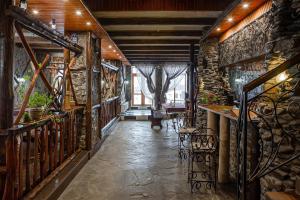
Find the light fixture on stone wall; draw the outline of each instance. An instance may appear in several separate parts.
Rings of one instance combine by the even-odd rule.
[[[287,76],[285,72],[284,72],[280,74],[279,74],[277,78],[279,83],[280,82],[281,82],[287,79]]]
[[[51,28],[55,30],[56,28],[56,20],[54,19],[52,19],[50,23],[51,27]]]

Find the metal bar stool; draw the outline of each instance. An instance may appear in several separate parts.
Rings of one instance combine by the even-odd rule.
[[[196,130],[191,135],[189,156],[188,165],[188,180],[190,184],[191,190],[192,193],[196,191],[205,191],[213,189],[216,191],[217,173],[217,155],[218,137],[212,129],[213,134],[208,134],[207,131],[210,128],[200,128]]]
[[[174,126],[175,127],[175,131],[178,135],[178,154],[180,159],[185,158],[183,159],[187,159],[188,158],[189,142],[188,143],[191,134],[197,129],[193,127],[192,127],[190,122],[191,122],[190,118],[185,114],[187,113],[181,113],[180,115],[179,113],[176,119],[176,122]]]

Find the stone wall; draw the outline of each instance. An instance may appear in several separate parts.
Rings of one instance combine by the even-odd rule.
[[[258,77],[262,74],[276,67],[299,52],[299,30],[300,24],[299,17],[300,5],[298,0],[273,0],[273,9],[249,25],[220,44],[220,66],[225,66],[232,65],[227,70],[229,74],[230,86],[238,93],[244,84]],[[248,153],[248,170],[253,170],[256,164],[255,159],[249,163],[251,159],[249,153],[255,146],[259,145],[264,163],[272,153],[271,149],[276,147],[282,138],[283,134],[275,122],[275,116],[273,115],[266,120],[260,119],[259,130],[248,131],[248,134],[257,133],[262,142],[257,141],[258,138],[248,139]],[[261,199],[265,199],[264,194],[267,191],[294,191],[296,175],[299,176],[300,169],[300,165],[299,159],[267,175],[260,179]],[[279,161],[283,161],[296,152],[299,148],[296,143],[289,140],[285,140],[282,147],[279,149],[279,153],[271,167],[278,165]],[[230,174],[233,179],[236,172],[236,157],[231,155],[236,154],[236,136],[231,132],[230,163]],[[290,123],[297,124],[298,120],[292,119],[285,113],[289,105],[281,105],[280,112],[282,115],[279,120],[283,122],[283,126],[289,126]],[[250,93],[250,97],[265,90],[279,81],[275,78]],[[264,98],[263,114],[272,113],[272,108],[268,102]],[[252,62],[243,63],[242,60],[256,58],[264,55],[263,59]],[[268,95],[276,95],[280,90],[272,89]],[[230,129],[235,130],[235,125],[233,122]],[[299,132],[295,131],[295,138],[299,137]],[[242,80],[243,82],[237,84],[236,80]],[[268,131],[266,128],[266,123],[270,125]],[[295,73],[295,69],[290,71]]]
[[[200,44],[200,49],[198,57],[198,64],[197,68],[198,76],[198,88],[195,88],[199,91],[197,100],[198,104],[204,104],[206,100],[207,92],[212,93],[215,97],[214,104],[224,104],[222,105],[228,104],[228,95],[229,91],[228,77],[225,71],[222,71],[219,67],[219,43],[217,39],[211,39],[207,40]],[[198,108],[197,113],[197,118],[196,125],[199,127],[206,127],[206,112]]]

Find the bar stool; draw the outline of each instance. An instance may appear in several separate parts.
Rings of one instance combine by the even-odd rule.
[[[186,159],[188,158],[189,142],[188,143],[191,134],[197,129],[191,126],[191,120],[187,115],[186,113],[180,113],[179,115],[178,113],[176,120],[176,124],[174,125],[175,129],[175,131],[178,135],[178,154],[180,159],[182,159],[182,158]]]
[[[192,193],[196,191],[206,191],[212,189],[216,192],[217,172],[217,152],[218,140],[217,136],[212,129],[209,130],[210,134],[206,131],[210,129],[209,128],[200,128],[196,130],[191,135],[189,156],[188,165],[188,182],[190,183],[191,191]]]

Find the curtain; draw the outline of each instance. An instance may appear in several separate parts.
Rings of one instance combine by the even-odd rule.
[[[166,97],[165,96],[170,87],[171,80],[175,79],[176,78],[184,72],[187,68],[187,64],[185,63],[168,63],[164,65],[163,68],[165,74],[165,78],[161,94],[162,102],[165,102]]]
[[[154,94],[155,92],[155,85],[152,78],[152,74],[154,73],[155,69],[156,68],[152,65],[146,64],[140,64],[137,66],[136,67],[141,74],[146,78],[147,86],[150,93]]]
[[[146,98],[153,100],[154,98],[154,93],[151,93],[148,88],[147,79],[138,71],[137,75],[138,85],[140,89]],[[154,76],[153,78],[154,73],[152,76],[152,80],[154,80]]]

